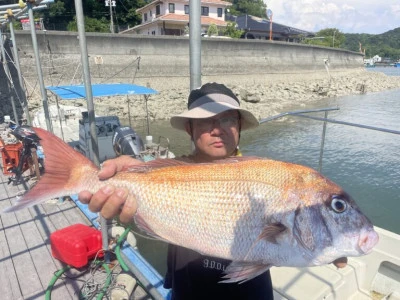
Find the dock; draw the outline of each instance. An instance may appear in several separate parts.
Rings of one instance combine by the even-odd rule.
[[[57,230],[79,223],[92,227],[93,225],[82,211],[77,206],[73,200],[60,201],[55,199],[46,203],[23,209],[16,212],[0,214],[0,298],[4,300],[35,299],[45,299],[47,288],[56,272],[67,266],[52,256],[51,252],[50,235]],[[84,290],[90,281],[104,282],[107,275],[103,270],[95,270],[99,274],[95,275],[90,264],[80,269],[71,269],[63,274],[55,283],[51,291],[51,299],[80,299],[81,293],[89,293]],[[25,191],[22,184],[14,185],[9,183],[9,175],[4,175],[2,165],[0,171],[0,212],[11,206],[16,201],[16,197]],[[134,294],[130,299],[151,299],[143,290],[136,288]],[[122,270],[115,268],[112,272],[113,278]],[[33,184],[32,179],[28,181],[28,185]],[[111,284],[115,284],[114,279]]]

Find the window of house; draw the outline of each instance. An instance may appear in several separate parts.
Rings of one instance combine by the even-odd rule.
[[[147,22],[147,13],[144,13],[144,21]]]
[[[217,13],[218,17],[222,17],[222,8],[217,8]]]
[[[169,12],[171,13],[175,13],[175,4],[173,3],[169,3]]]
[[[149,13],[149,16],[152,17],[152,11],[150,9]]]
[[[202,6],[201,9],[201,15],[204,16],[208,16],[209,14],[209,7]]]
[[[184,5],[184,10],[185,14],[189,14],[189,5]]]
[[[160,15],[160,5],[157,5],[156,8],[156,15]]]

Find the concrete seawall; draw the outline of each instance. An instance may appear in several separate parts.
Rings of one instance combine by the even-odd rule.
[[[359,53],[338,49],[268,41],[209,38],[202,40],[202,83],[214,81],[226,84],[239,98],[243,107],[250,110],[259,118],[282,112],[289,107],[302,107],[312,101],[317,101],[322,98],[340,96],[400,87],[400,83],[396,78],[377,73],[366,72],[363,66],[363,56]],[[102,83],[123,82],[149,86],[159,91],[159,94],[152,96],[148,104],[150,118],[155,119],[167,119],[185,109],[190,84],[189,69],[189,39],[185,37],[161,36],[163,37],[89,33],[86,38],[88,50],[92,83]],[[82,69],[79,42],[77,33],[67,32],[38,32],[37,37],[45,85],[82,84]],[[16,31],[16,38],[22,70],[26,85],[30,110],[35,111],[43,106],[39,88],[30,32]],[[127,97],[104,97],[95,101],[96,113],[100,115],[115,115],[125,119],[130,115],[133,120],[145,119],[144,100],[136,96],[130,96],[132,108],[128,113],[127,104]],[[0,121],[3,114],[12,115],[8,97],[0,97],[0,102],[7,104],[7,108],[0,112]],[[61,101],[61,104],[87,106],[84,100]],[[50,105],[55,103],[55,97],[48,91]],[[329,64],[324,64],[327,59]]]
[[[363,67],[363,56],[359,53],[338,49],[269,41],[208,38],[202,40],[202,76],[238,76],[272,74],[322,72],[326,73],[324,61],[329,59],[329,67],[331,71],[342,69],[353,69]],[[117,82],[137,80],[141,82],[148,81],[157,88],[163,88],[156,83],[160,80],[178,78],[177,83],[182,82],[182,78],[189,79],[189,39],[185,37],[162,36],[158,37],[92,33],[87,33],[87,42],[92,80],[96,82],[112,76],[108,81]],[[67,32],[38,32],[37,36],[40,54],[42,58],[43,72],[46,77],[52,73],[54,78],[60,77],[61,82],[67,82],[73,78],[80,78],[78,67],[80,63],[79,41],[77,33]],[[22,69],[26,77],[35,77],[35,70],[30,32],[19,31],[15,34],[20,54]]]

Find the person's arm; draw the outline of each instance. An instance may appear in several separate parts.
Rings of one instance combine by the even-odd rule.
[[[89,205],[89,209],[94,212],[100,212],[104,218],[109,219],[119,215],[120,221],[124,223],[128,223],[130,222],[137,209],[137,204],[135,200],[132,196],[128,197],[128,190],[125,188],[118,188],[108,185],[93,194],[88,191],[83,191],[78,194],[79,200],[81,202]],[[125,167],[142,163],[141,161],[134,159],[129,156],[121,156],[117,158],[108,160],[103,163],[98,175],[101,180],[107,179],[113,176]]]

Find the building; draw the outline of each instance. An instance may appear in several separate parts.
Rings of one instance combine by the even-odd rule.
[[[229,16],[228,19],[232,21],[237,23],[237,29],[245,31],[243,38],[250,39],[270,39],[270,21],[268,20],[249,15],[242,15],[240,16]],[[292,27],[272,22],[272,40],[279,41],[294,42],[298,42],[305,37],[312,37],[316,34],[309,32]]]
[[[137,10],[142,16],[142,23],[134,27],[121,32],[123,34],[163,35],[176,35],[178,36],[188,34],[189,18],[189,0],[172,0],[168,1],[156,0]],[[225,9],[232,4],[230,2],[215,0],[201,0],[201,21],[202,33],[206,33],[210,24],[215,24],[219,30],[226,28],[227,23],[225,20]]]

